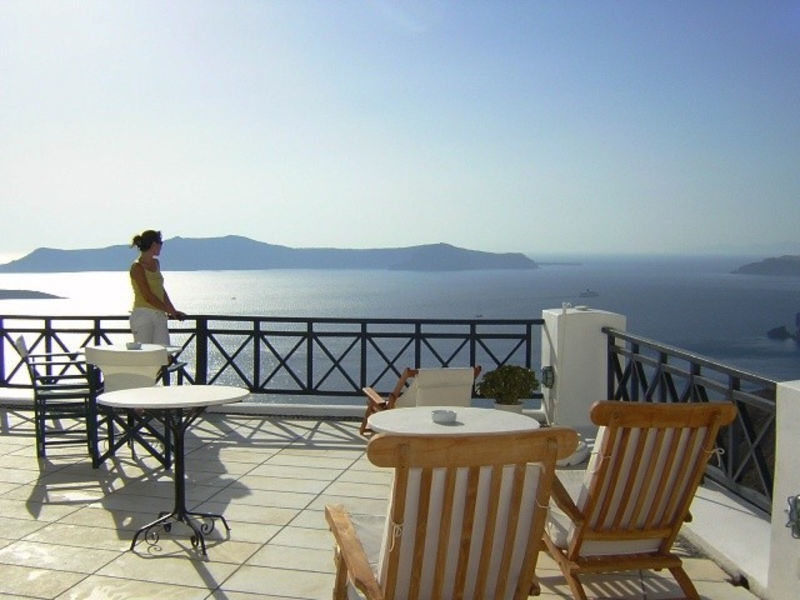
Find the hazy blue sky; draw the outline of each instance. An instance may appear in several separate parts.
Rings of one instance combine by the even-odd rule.
[[[389,247],[443,241],[474,249],[543,253],[677,252],[739,248],[800,238],[800,1],[463,1],[148,1],[52,2],[1,0],[0,5],[0,192],[2,196],[1,257],[41,247],[84,248],[127,243],[139,229],[160,228],[165,236],[206,237],[233,234],[296,247]]]

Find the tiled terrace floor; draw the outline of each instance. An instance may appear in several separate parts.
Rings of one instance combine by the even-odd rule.
[[[364,455],[364,445],[353,422],[279,419],[209,415],[187,433],[188,504],[224,514],[232,528],[229,534],[215,530],[208,541],[208,559],[202,559],[192,547],[182,525],[176,525],[155,547],[141,541],[133,552],[128,549],[134,530],[172,507],[172,476],[149,460],[132,458],[126,449],[114,462],[95,470],[77,448],[55,451],[41,464],[35,457],[30,413],[7,412],[0,407],[0,599],[123,599],[218,600],[329,599],[333,580],[332,541],[322,513],[325,503],[342,503],[354,512],[383,514],[388,493],[390,474],[369,464]],[[678,588],[669,575],[652,573],[585,578],[589,598],[655,599],[678,596]],[[710,560],[686,554],[685,566],[704,600],[754,600],[753,594],[726,582],[727,575]],[[542,553],[537,570],[544,590],[541,598],[569,598],[567,588],[552,560]]]

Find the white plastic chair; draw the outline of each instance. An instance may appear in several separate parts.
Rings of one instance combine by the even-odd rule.
[[[112,409],[104,408],[102,418],[98,419],[97,395],[120,390],[138,388],[145,388],[154,386],[163,369],[169,365],[169,357],[166,348],[145,348],[123,352],[109,348],[90,346],[85,348],[86,362],[101,372],[92,374],[93,394],[91,405],[93,413],[92,424],[93,435],[92,448],[93,466],[96,467],[115,453],[118,448],[127,443],[133,448],[134,441],[141,445],[167,468],[171,465],[171,442],[168,428],[155,426],[154,419],[149,416],[128,411],[126,415],[116,414]],[[108,447],[105,452],[100,452],[98,431],[103,423],[107,426]],[[158,444],[162,445],[163,451],[156,448]]]
[[[146,348],[124,352],[106,348],[89,346],[85,348],[86,362],[101,370],[103,378],[103,391],[106,392],[150,386],[154,385],[163,368],[169,364],[169,357],[165,348]]]

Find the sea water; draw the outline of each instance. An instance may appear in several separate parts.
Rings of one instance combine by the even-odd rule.
[[[753,257],[558,257],[535,258],[542,263],[539,269],[449,272],[322,270],[204,271],[184,272],[169,271],[169,257],[162,258],[166,287],[175,306],[189,314],[267,316],[370,318],[539,318],[543,309],[561,307],[563,302],[616,312],[627,316],[627,330],[778,381],[800,379],[800,346],[793,340],[780,341],[767,338],[767,330],[785,324],[793,332],[795,315],[800,309],[800,278],[731,274],[738,265],[753,261]],[[0,289],[26,289],[57,295],[60,299],[24,300],[0,300],[0,315],[125,315],[130,308],[131,294],[127,271],[111,272],[0,274]],[[598,294],[592,297],[580,297],[588,289]]]

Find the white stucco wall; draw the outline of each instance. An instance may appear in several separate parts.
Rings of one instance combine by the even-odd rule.
[[[768,576],[768,591],[770,600],[788,600],[800,597],[800,539],[793,538],[790,528],[786,527],[788,520],[788,497],[800,495],[800,381],[778,383],[776,398],[776,452],[770,542],[770,560]]]

